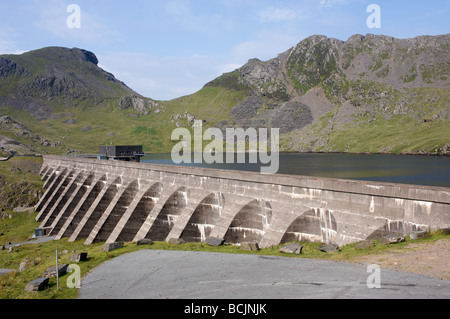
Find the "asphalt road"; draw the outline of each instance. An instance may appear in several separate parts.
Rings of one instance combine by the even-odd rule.
[[[359,265],[348,263],[292,258],[198,252],[144,250],[120,256],[97,267],[82,279],[79,299],[271,299],[372,299],[381,298],[408,299],[412,298],[427,299],[450,299],[450,282],[428,277],[382,269],[380,271],[368,269],[368,265]],[[368,288],[368,281],[370,285],[381,284],[376,288]]]

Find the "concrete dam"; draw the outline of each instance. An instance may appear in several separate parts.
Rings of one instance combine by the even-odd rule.
[[[83,240],[86,245],[98,242],[135,241],[146,238],[158,241],[181,238],[188,242],[203,242],[209,237],[223,238],[227,243],[257,242],[261,248],[293,241],[315,241],[343,245],[367,239],[372,239],[391,234],[407,235],[410,231],[450,227],[450,188],[285,175],[264,175],[257,173],[200,168],[53,156],[44,156],[41,174],[46,192],[36,206],[37,219],[46,233],[60,239],[66,236],[70,241]]]

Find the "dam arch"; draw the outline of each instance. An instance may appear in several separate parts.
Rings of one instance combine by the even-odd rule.
[[[334,242],[336,238],[337,228],[336,218],[334,216],[329,210],[317,208],[313,208],[295,219],[286,230],[280,243],[299,241],[314,242],[323,242],[327,243]]]
[[[86,191],[80,199],[73,211],[58,234],[57,235],[57,239],[64,237],[71,237],[73,233],[78,227],[80,223],[96,199],[103,189],[106,183],[107,179],[106,175],[104,175],[99,178],[95,179],[89,179],[83,184],[86,185]]]
[[[137,198],[138,203],[136,205],[128,214],[124,213],[123,227],[119,225],[118,234],[115,238],[113,233],[108,240],[108,242],[121,241],[132,241],[150,214],[153,210],[157,202],[159,201],[163,187],[162,183],[156,182],[147,187],[145,193],[141,196]]]
[[[45,218],[46,215],[45,210],[49,203],[49,200],[54,196],[54,192],[58,185],[61,178],[61,174],[67,172],[67,168],[66,168],[62,171],[61,172],[61,167],[59,167],[53,171],[49,178],[44,184],[43,188],[47,190],[44,195],[39,202],[36,207],[36,210],[40,212],[39,213],[37,217],[37,221],[42,222]]]
[[[75,179],[75,171],[73,170],[69,172],[65,176],[61,176],[61,178],[58,185],[57,185],[53,195],[50,197],[47,203],[43,208],[41,217],[42,223],[47,224],[53,221],[55,217],[52,212],[60,201],[61,198],[66,194],[68,186],[70,186],[71,182]]]
[[[180,187],[168,198],[161,210],[158,214],[152,225],[145,238],[148,238],[157,241],[164,241],[167,237],[175,224],[178,218],[181,214],[183,210],[188,204],[188,194],[189,190],[185,187]]]
[[[64,190],[59,197],[42,223],[44,224],[44,227],[50,227],[59,220],[60,216],[64,211],[63,210],[64,205],[69,201],[73,193],[76,189],[78,184],[85,179],[83,172],[79,172],[76,176],[74,170],[71,180],[64,186]]]
[[[57,235],[61,229],[71,217],[74,210],[80,202],[86,192],[93,182],[95,177],[95,173],[88,173],[86,178],[80,181],[75,181],[76,185],[76,189],[73,192],[70,198],[61,209],[60,213],[51,226],[52,228],[50,235]],[[79,174],[83,176],[83,177],[87,174]]]
[[[97,224],[89,235],[88,239],[85,244],[88,244],[107,240],[117,225],[123,215],[133,200],[139,189],[139,185],[138,180],[134,180],[124,187],[122,187],[123,193],[119,190],[116,194],[114,199],[110,202],[113,206],[110,212],[105,212],[101,217]]]
[[[103,188],[97,199],[88,210],[69,240],[70,241],[74,241],[83,238],[87,238],[109,205],[116,195],[122,183],[122,177],[119,176],[112,180],[115,177],[111,177],[111,181]]]
[[[216,192],[209,195],[204,199],[198,205],[191,216],[180,237],[187,242],[205,242],[206,238],[208,238],[221,216],[222,211],[225,200],[224,193]]]
[[[260,242],[265,232],[269,228],[272,217],[272,208],[269,202],[257,198],[246,205],[236,214],[227,231],[224,238],[226,242],[233,243],[237,243],[249,241],[250,242]]]

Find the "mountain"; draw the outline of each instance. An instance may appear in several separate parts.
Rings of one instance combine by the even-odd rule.
[[[41,152],[59,153],[63,151],[72,152],[71,145],[79,150],[92,149],[89,143],[90,137],[73,134],[73,130],[84,123],[85,119],[98,120],[102,117],[109,118],[107,114],[114,110],[126,110],[139,114],[147,114],[156,103],[152,100],[141,96],[115,78],[112,74],[105,71],[98,66],[98,60],[94,53],[82,49],[74,48],[49,47],[17,55],[0,55],[0,115],[4,115],[0,120],[0,152],[7,153],[16,152],[20,153]],[[86,123],[80,130],[88,133],[91,129]],[[17,129],[11,129],[11,122]],[[18,130],[17,126],[24,126]],[[69,138],[74,135],[74,139]]]
[[[450,145],[449,116],[450,52],[449,47],[450,35],[434,36],[423,36],[412,39],[398,39],[370,34],[365,36],[355,35],[345,41],[319,36],[311,36],[272,60],[264,62],[254,59],[235,71],[224,75],[208,83],[205,87],[218,87],[245,92],[245,99],[230,109],[230,119],[222,124],[249,127],[279,127],[283,135],[282,148],[289,151],[362,152],[446,153]]]
[[[282,151],[403,153],[420,154],[449,154],[450,143],[449,106],[450,96],[450,35],[422,36],[411,39],[403,39],[367,34],[355,35],[344,41],[317,35],[309,37],[275,58],[268,61],[253,59],[240,68],[210,81],[198,92],[169,101],[156,101],[139,95],[109,73],[98,67],[98,60],[93,53],[84,50],[51,47],[18,55],[0,55],[0,115],[6,116],[27,128],[31,133],[43,137],[50,146],[42,152],[56,153],[77,151],[95,152],[101,144],[143,144],[145,152],[170,152],[174,142],[170,140],[171,131],[177,127],[191,128],[196,119],[204,120],[204,128],[214,126],[223,129],[230,127],[265,127],[280,128]],[[3,125],[0,129],[0,135],[17,141],[18,135]],[[42,143],[29,138],[20,142],[32,150],[40,147]]]

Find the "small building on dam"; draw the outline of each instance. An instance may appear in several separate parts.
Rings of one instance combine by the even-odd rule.
[[[143,151],[143,146],[139,146],[99,146],[99,154],[98,159],[111,160],[118,160],[125,161],[140,162],[141,157],[145,156],[145,153]]]

